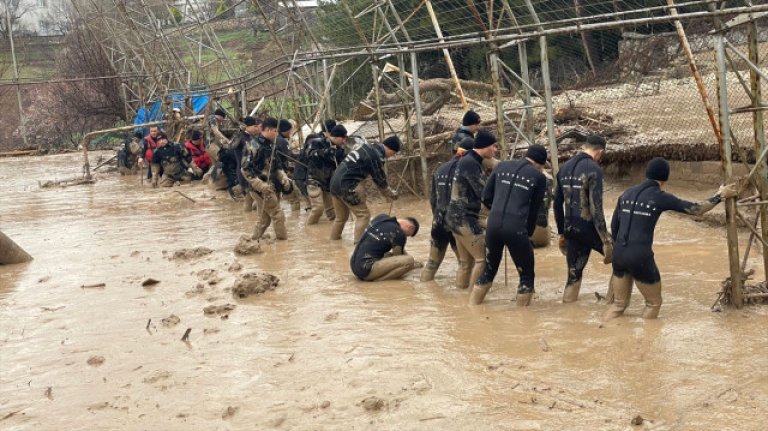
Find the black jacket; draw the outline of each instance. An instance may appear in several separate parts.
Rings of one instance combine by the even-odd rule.
[[[495,168],[488,180],[483,193],[483,204],[490,209],[488,220],[489,228],[493,225],[509,224],[513,230],[520,230],[524,227],[529,237],[534,232],[537,218],[546,190],[546,177],[527,160],[517,160],[503,161]]]
[[[470,138],[474,139],[474,135],[467,129],[463,126],[457,129],[454,135],[451,140],[453,155],[458,151],[459,145],[464,138]]]
[[[430,196],[430,202],[433,218],[433,222],[443,226],[451,197],[451,188],[456,167],[460,159],[456,156],[453,159],[439,166],[433,175],[432,180],[432,186]]]
[[[186,160],[188,154],[185,148],[175,143],[169,142],[164,146],[158,146],[153,152],[152,163],[161,165],[161,166],[165,167],[171,164],[178,163],[185,168],[188,167]]]
[[[447,227],[455,232],[462,226],[467,226],[475,234],[480,234],[482,230],[478,223],[482,195],[487,178],[482,165],[482,158],[476,151],[470,151],[460,158],[455,170],[451,191],[451,198],[446,217]]]
[[[246,180],[250,180],[257,178],[263,181],[271,181],[276,191],[282,192],[282,186],[277,176],[277,171],[283,170],[282,159],[278,154],[273,154],[273,142],[268,140],[261,135],[259,135],[246,146],[243,156],[242,163],[243,174]]]
[[[603,209],[603,172],[590,155],[580,152],[563,165],[557,175],[558,180],[555,195],[554,213],[557,225],[558,235],[573,233],[584,235],[598,235],[603,242],[609,239]]]
[[[386,253],[396,248],[399,255],[403,253],[407,238],[395,217],[390,217],[384,214],[380,214],[373,218],[357,244],[350,260],[350,264],[352,271],[358,278],[363,279],[368,276],[374,263],[379,260],[381,260]]]
[[[307,178],[316,182],[326,191],[330,191],[330,183],[334,173],[344,159],[345,155],[344,149],[335,145],[326,138],[318,138],[308,142],[306,150]]]
[[[350,199],[354,200],[354,190],[360,182],[368,176],[371,176],[376,186],[382,189],[387,188],[388,186],[384,165],[385,161],[383,145],[379,144],[364,144],[352,150],[342,161],[332,176],[330,184],[330,189],[331,193],[346,201]],[[359,204],[359,202],[347,202],[353,205]]]

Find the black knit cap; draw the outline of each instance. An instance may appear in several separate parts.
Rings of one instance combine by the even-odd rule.
[[[475,144],[475,140],[473,138],[465,137],[459,144],[459,148],[461,148],[467,151],[471,150],[474,148]]]
[[[496,143],[497,139],[495,135],[484,129],[480,129],[477,133],[474,140],[474,149],[480,149],[488,147]]]
[[[341,137],[346,138],[347,136],[347,131],[346,129],[343,125],[339,124],[333,127],[330,132],[330,136],[333,137]]]
[[[289,131],[292,129],[292,125],[289,121],[285,119],[281,119],[279,122],[278,130],[281,134],[282,133]]]
[[[257,119],[251,116],[248,116],[243,119],[243,123],[247,126],[254,126],[258,124]]]
[[[324,122],[323,127],[323,131],[330,133],[336,125],[336,121],[332,119],[329,119]]]
[[[219,108],[218,108],[214,111],[214,115],[217,115],[222,117],[226,117],[226,113],[223,109]]]
[[[669,164],[665,159],[660,157],[657,157],[648,162],[646,169],[646,177],[649,179],[659,181],[668,181],[670,173],[670,168]]]
[[[168,138],[165,132],[159,132],[156,138],[155,139],[156,142],[158,142],[163,139],[168,140]]]
[[[462,120],[462,125],[464,126],[468,126],[478,124],[480,123],[480,115],[475,112],[471,110],[465,113]]]
[[[401,141],[399,137],[395,135],[394,135],[387,138],[383,141],[383,145],[391,150],[395,152],[399,152],[401,147]]]
[[[194,141],[199,139],[202,138],[202,134],[201,132],[197,130],[193,130],[191,134],[190,140]]]
[[[539,144],[535,144],[530,146],[527,150],[526,157],[541,165],[545,164],[547,160],[547,152],[545,147]]]
[[[600,147],[603,149],[607,148],[606,147],[606,140],[602,137],[598,135],[594,134],[588,136],[586,140],[587,144],[588,144],[593,147]]]

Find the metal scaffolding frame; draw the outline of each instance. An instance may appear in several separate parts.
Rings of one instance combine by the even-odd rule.
[[[681,23],[704,19],[713,21],[719,83],[717,116],[701,86],[703,102],[710,115],[713,131],[721,148],[723,180],[734,180],[732,151],[745,165],[747,161],[730,128],[731,115],[753,115],[756,163],[749,170],[749,182],[758,192],[746,200],[727,199],[726,206],[731,289],[725,296],[738,308],[744,303],[742,271],[754,240],[762,244],[765,269],[768,274],[768,185],[768,149],[765,137],[761,80],[768,80],[758,58],[756,18],[767,14],[768,4],[755,4],[749,0],[739,1],[689,0],[589,16],[582,15],[580,2],[574,1],[575,18],[543,20],[539,15],[546,2],[525,0],[523,7],[501,0],[485,2],[486,17],[481,15],[474,0],[465,0],[466,13],[478,23],[477,32],[445,35],[431,0],[423,0],[406,15],[397,10],[392,0],[378,0],[358,11],[349,0],[338,0],[349,25],[360,43],[334,47],[318,39],[296,1],[250,0],[252,7],[267,27],[278,52],[248,70],[238,73],[219,41],[209,19],[196,15],[193,23],[164,28],[144,0],[111,0],[114,7],[107,10],[94,0],[72,0],[84,25],[94,34],[122,81],[126,111],[134,111],[148,101],[177,91],[189,95],[195,85],[205,85],[215,100],[235,94],[237,115],[247,113],[249,103],[262,97],[280,100],[281,112],[287,100],[294,104],[296,120],[313,128],[323,119],[334,115],[332,96],[353,77],[345,76],[339,86],[335,70],[349,60],[362,61],[352,76],[369,67],[373,79],[370,100],[364,103],[375,113],[378,139],[388,134],[403,134],[407,143],[403,157],[407,166],[411,159],[420,159],[419,180],[415,168],[411,168],[410,185],[403,170],[399,180],[415,193],[429,189],[428,153],[424,129],[418,58],[420,52],[442,52],[448,69],[453,95],[466,111],[471,105],[492,108],[497,115],[491,121],[496,127],[504,157],[513,156],[520,143],[533,143],[533,109],[545,108],[546,136],[552,154],[558,154],[553,117],[553,93],[549,74],[548,37],[563,35],[583,35],[586,31],[619,29],[630,25],[676,23],[682,46],[688,45]],[[486,51],[494,95],[492,107],[466,96],[451,59],[450,49],[471,47]],[[733,110],[728,105],[728,72],[739,74],[739,81],[751,99],[750,107]],[[541,84],[537,89],[530,80],[526,46],[538,44]],[[748,54],[744,54],[728,41],[728,31],[735,27],[746,27],[749,33]],[[415,36],[408,30],[415,15],[427,11],[434,34]],[[742,220],[752,232],[743,263],[739,254],[737,224]],[[522,105],[508,108],[504,105],[506,86],[518,88]],[[396,109],[406,119],[403,128],[393,127],[383,111]],[[393,106],[382,103],[382,85],[392,87],[400,100]],[[500,52],[517,49],[518,64],[512,67],[500,59]],[[290,38],[275,25],[280,17],[293,26],[289,48],[285,42]],[[733,55],[749,65],[747,78],[734,66]],[[361,28],[359,19],[369,15],[374,23],[371,28]],[[742,212],[754,208],[756,212],[753,224]],[[694,76],[698,74],[692,54],[688,57]],[[213,54],[213,60],[203,62],[203,50]],[[180,54],[179,37],[183,50],[188,52],[191,63]],[[506,130],[514,130],[514,141],[508,143]],[[398,66],[382,63],[393,57]],[[552,157],[554,172],[558,170],[557,157]]]

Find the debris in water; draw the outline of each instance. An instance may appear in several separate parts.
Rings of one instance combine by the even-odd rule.
[[[236,407],[228,406],[225,410],[222,415],[222,419],[228,419],[232,417],[239,411],[239,407]]]
[[[142,286],[145,287],[147,287],[155,285],[159,283],[160,283],[160,281],[152,278],[148,278],[142,282]]]
[[[201,257],[210,254],[214,251],[205,247],[195,247],[197,248],[185,249],[181,249],[174,252],[172,259],[188,259]]]
[[[230,265],[228,269],[229,272],[236,272],[241,270],[242,269],[242,265],[238,262],[236,261],[231,264]]]
[[[92,356],[87,360],[87,364],[96,367],[100,366],[105,362],[105,358],[102,356]]]
[[[187,329],[183,335],[183,336],[181,339],[182,342],[188,342],[189,336],[191,332],[192,328],[187,328]]]
[[[642,416],[638,415],[631,420],[631,424],[634,425],[642,425],[644,421],[644,419]]]
[[[260,253],[262,252],[260,245],[260,241],[252,238],[246,235],[242,235],[239,240],[234,249],[234,252],[239,255],[250,255]]]
[[[95,283],[97,284],[93,284],[81,285],[81,289],[91,288],[94,289],[102,289],[107,285],[104,283]]]
[[[236,308],[236,305],[230,304],[225,304],[221,305],[211,305],[204,308],[203,311],[205,315],[227,315],[228,313]]]
[[[177,315],[171,314],[170,316],[161,320],[162,325],[166,327],[171,327],[176,325],[180,323],[180,319]]]
[[[370,397],[366,398],[362,401],[363,408],[367,411],[378,411],[382,409],[386,404],[385,400],[375,396]]]
[[[236,281],[232,289],[233,296],[237,298],[244,298],[250,295],[260,294],[275,289],[279,282],[279,278],[276,276],[268,273],[258,272],[253,272],[240,275]]]
[[[330,407],[330,401],[326,400],[320,404],[320,408],[322,409],[326,409],[326,408]]]
[[[50,400],[53,400],[52,391],[52,387],[49,386],[45,392],[45,396]]]

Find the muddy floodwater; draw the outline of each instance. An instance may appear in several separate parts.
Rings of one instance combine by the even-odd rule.
[[[264,246],[263,254],[241,257],[232,252],[240,235],[251,230],[256,219],[223,194],[198,185],[152,190],[137,177],[102,174],[96,184],[57,189],[39,189],[37,180],[67,179],[78,174],[80,154],[0,160],[0,229],[35,257],[33,263],[0,267],[0,429],[7,430],[487,430],[765,430],[768,394],[768,305],[709,311],[727,271],[725,232],[683,217],[664,215],[659,224],[655,249],[662,276],[664,301],[659,321],[641,320],[642,298],[635,289],[626,317],[603,323],[605,305],[597,302],[595,291],[604,295],[611,270],[592,255],[577,304],[560,304],[566,264],[556,247],[536,250],[536,297],[528,309],[513,307],[517,276],[510,259],[506,285],[503,266],[483,306],[467,307],[467,293],[451,287],[457,260],[449,253],[434,282],[420,283],[416,271],[402,281],[367,283],[356,281],[349,271],[353,225],[347,225],[342,242],[328,242],[329,222],[305,227],[306,213],[286,210],[290,240]],[[418,216],[423,230],[405,248],[420,260],[427,259],[430,217],[426,200],[396,201],[393,213]],[[236,300],[230,291],[238,274],[263,270],[281,278],[275,290]],[[688,182],[669,189],[692,198],[706,198],[715,187]],[[175,250],[207,246],[214,252],[198,258],[172,259]],[[608,218],[619,193],[630,181],[607,183]],[[232,310],[205,315],[205,306],[235,304]],[[750,264],[762,281],[761,255],[752,253]],[[389,211],[389,203],[373,204],[373,214]],[[141,286],[148,277],[160,282],[151,286]],[[180,340],[190,327],[187,343]],[[176,189],[197,201],[189,202]]]

